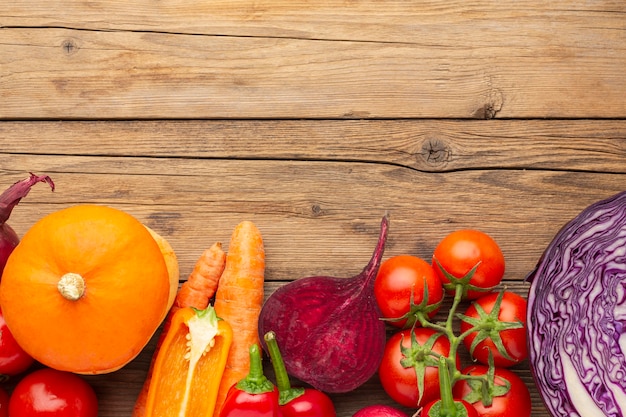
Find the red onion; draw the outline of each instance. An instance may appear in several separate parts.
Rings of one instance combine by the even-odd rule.
[[[49,176],[38,176],[31,173],[29,178],[17,182],[3,192],[0,196],[0,277],[9,256],[12,252],[19,242],[19,238],[13,228],[6,223],[9,218],[14,207],[18,204],[21,199],[27,195],[31,187],[38,182],[45,182],[49,184],[52,190],[54,190],[54,184]]]

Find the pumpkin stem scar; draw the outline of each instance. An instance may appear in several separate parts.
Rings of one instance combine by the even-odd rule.
[[[68,300],[73,301],[80,299],[83,295],[85,291],[85,282],[83,278],[80,274],[70,272],[63,275],[58,282],[57,286],[58,290],[62,296]]]

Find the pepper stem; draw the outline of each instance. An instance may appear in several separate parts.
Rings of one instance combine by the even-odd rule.
[[[304,394],[304,388],[292,388],[290,382],[288,374],[279,348],[277,342],[275,332],[269,331],[263,336],[269,352],[276,379],[277,387],[279,391],[279,403],[281,406]]]
[[[252,344],[249,349],[250,355],[250,369],[248,375],[237,383],[237,388],[250,394],[259,394],[274,391],[274,386],[270,380],[268,380],[264,374],[261,357],[260,350],[257,344]]]
[[[70,272],[63,275],[59,280],[57,284],[57,288],[61,295],[66,299],[70,301],[76,301],[84,295],[85,291],[85,282],[82,276],[77,273]]]

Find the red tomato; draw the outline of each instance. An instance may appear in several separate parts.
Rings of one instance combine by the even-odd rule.
[[[502,378],[506,379],[510,384],[510,389],[506,394],[499,396],[494,396],[492,405],[488,407],[483,406],[481,399],[471,403],[481,417],[530,417],[531,413],[531,397],[527,386],[515,373],[507,369],[499,368],[495,368],[495,384],[498,386],[505,386],[504,382]],[[476,384],[474,389],[467,380],[461,380],[454,385],[453,390],[454,396],[458,398],[467,398],[466,396],[471,394],[480,397],[480,384]],[[488,367],[484,365],[473,365],[463,370],[463,373],[469,375],[483,375],[487,373]]]
[[[26,375],[15,387],[9,402],[9,414],[13,417],[97,417],[98,405],[96,394],[90,384],[78,375],[49,368],[42,368]]]
[[[428,339],[437,332],[429,328],[415,327],[414,332],[416,340],[421,347],[414,348],[412,358],[427,357],[425,362],[418,361],[417,366],[425,366],[424,388],[422,398],[418,404],[418,385],[415,367],[410,366],[405,368],[401,362],[406,357],[401,350],[401,345],[405,348],[412,348],[411,337],[411,329],[402,330],[391,336],[387,342],[378,372],[381,384],[386,392],[393,400],[402,405],[411,408],[416,408],[440,398],[438,362],[434,357],[424,354],[430,351],[447,356],[449,355],[450,345],[448,339],[442,335],[435,339],[431,346],[427,346]],[[460,363],[457,355],[457,368]]]
[[[425,286],[428,290],[427,306],[437,305],[443,299],[444,293],[441,281],[430,264],[422,259],[408,255],[398,255],[385,260],[380,267],[375,281],[374,290],[375,296],[383,317],[388,318],[399,318],[408,314],[411,310],[411,294],[413,294],[413,304],[418,305],[424,300]],[[397,321],[388,321],[392,325],[398,327],[405,327],[407,319]],[[438,309],[433,307],[426,315],[431,318],[435,315]]]
[[[505,267],[504,257],[500,248],[493,238],[483,232],[476,230],[468,229],[453,232],[447,235],[436,247],[433,256],[433,267],[444,284],[450,283],[450,281],[437,265],[437,261],[451,275],[458,279],[465,277],[477,264],[478,266],[468,285],[483,289],[489,289],[499,284],[503,278]],[[465,299],[476,299],[486,292],[470,288],[467,292]]]
[[[26,371],[34,363],[34,359],[19,346],[6,324],[3,314],[0,309],[0,375],[5,378],[20,374]]]
[[[8,410],[9,400],[9,396],[8,392],[4,389],[0,387],[0,417],[8,417],[9,415]]]
[[[457,417],[480,417],[476,409],[469,403],[463,400],[454,399],[457,406]],[[440,400],[435,400],[425,406],[422,410],[420,414],[421,417],[440,417],[448,414],[443,414],[439,411],[441,404]],[[460,414],[458,406],[465,408],[466,414]]]
[[[490,350],[493,355],[494,363],[496,367],[510,367],[527,358],[528,354],[526,332],[526,321],[527,301],[522,297],[506,290],[503,295],[497,320],[501,322],[521,322],[525,327],[497,331],[490,338],[489,336],[477,344],[471,356],[481,363],[487,365]],[[492,293],[483,296],[474,301],[465,311],[465,315],[472,318],[480,318],[476,305],[480,306],[484,312],[488,314],[492,312],[499,293]],[[463,341],[468,350],[479,333],[475,332],[467,336]],[[499,337],[510,359],[508,359],[499,352],[494,342]],[[469,322],[461,321],[461,332],[467,332],[472,326]],[[497,319],[493,317],[487,320]]]

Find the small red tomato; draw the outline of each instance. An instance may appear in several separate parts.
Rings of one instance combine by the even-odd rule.
[[[531,413],[531,400],[530,393],[527,386],[519,376],[510,370],[495,367],[495,389],[502,389],[505,385],[504,378],[510,383],[510,389],[503,395],[492,396],[492,404],[488,407],[484,406],[481,399],[483,392],[480,382],[469,380],[462,380],[456,383],[453,389],[454,396],[460,398],[466,398],[473,397],[472,404],[481,417],[530,417]],[[484,365],[473,365],[461,371],[463,374],[476,376],[479,375],[485,375],[488,371],[488,367]]]
[[[472,319],[490,322],[493,327],[491,331],[485,330],[477,331],[468,335],[463,341],[468,350],[476,338],[485,339],[476,344],[471,356],[482,364],[488,365],[489,352],[493,354],[494,365],[498,367],[510,367],[526,359],[528,355],[526,332],[526,321],[527,301],[522,297],[506,290],[502,297],[499,312],[493,311],[499,294],[495,293],[484,295],[473,302],[465,312],[465,316]],[[507,323],[521,323],[523,327],[507,329],[498,331],[498,326]],[[472,328],[472,324],[464,320],[461,324],[461,332],[466,332]],[[509,358],[505,357],[498,349],[497,344],[504,348]],[[498,313],[497,317],[493,317],[493,313]]]
[[[17,383],[9,400],[9,413],[11,417],[97,417],[98,411],[98,403],[96,395],[90,384],[84,379],[78,375],[49,368],[42,368],[29,373]]]
[[[454,401],[457,411],[455,415],[458,417],[480,417],[476,409],[469,403],[463,400],[455,399]],[[421,411],[420,417],[440,417],[450,415],[441,410],[442,403],[441,400],[436,400],[426,405]]]
[[[433,259],[433,267],[444,284],[450,283],[450,279],[442,272],[441,268],[457,279],[465,277],[473,268],[477,267],[469,282],[469,287],[467,287],[466,299],[475,299],[489,291],[500,283],[503,277],[505,269],[505,263],[503,253],[495,240],[485,233],[477,230],[469,229],[452,232],[443,238],[434,250]]]
[[[399,404],[411,408],[417,408],[440,398],[440,387],[438,361],[429,353],[434,353],[445,356],[449,356],[450,346],[449,340],[443,335],[439,335],[432,329],[418,327],[413,329],[417,346],[412,344],[411,329],[402,330],[391,336],[387,342],[378,372],[381,384],[388,395]],[[422,397],[419,401],[418,376],[420,372],[424,376]],[[460,362],[457,354],[457,369]],[[404,349],[404,354],[401,349],[401,345]]]
[[[22,373],[29,369],[34,362],[34,359],[19,346],[6,324],[2,311],[0,309],[0,379],[5,379]]]
[[[411,297],[413,297],[413,304],[418,305],[423,302],[425,293],[427,288],[427,298],[426,305],[428,309],[427,317],[431,318],[436,314],[438,307],[444,296],[443,286],[432,265],[420,258],[408,255],[398,255],[385,260],[380,267],[374,285],[374,293],[383,317],[393,319],[404,317],[411,312]],[[405,326],[407,319],[397,321],[393,320],[387,321],[392,325],[400,328]]]

